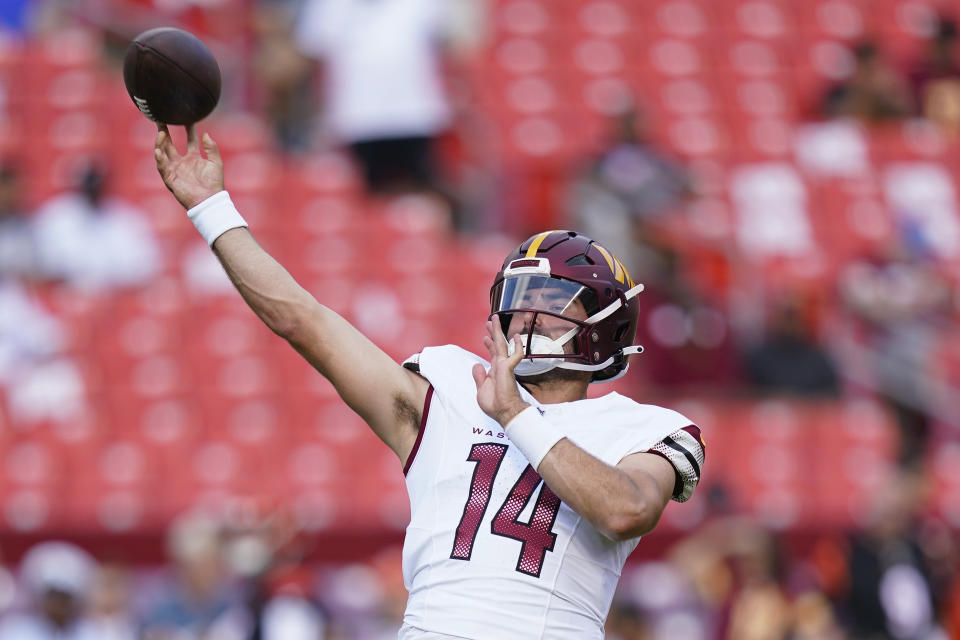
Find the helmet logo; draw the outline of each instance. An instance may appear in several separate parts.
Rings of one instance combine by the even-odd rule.
[[[504,276],[509,277],[519,275],[538,275],[549,276],[551,271],[549,258],[520,258],[510,262],[509,266],[504,271]]]

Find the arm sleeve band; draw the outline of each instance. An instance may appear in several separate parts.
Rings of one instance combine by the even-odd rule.
[[[540,414],[536,407],[530,406],[518,414],[506,425],[505,430],[508,438],[524,455],[535,469],[538,469],[540,464],[551,448],[560,440],[566,436]]]
[[[211,246],[218,237],[230,229],[249,226],[234,205],[227,191],[223,190],[210,197],[188,210],[187,215],[206,242]]]

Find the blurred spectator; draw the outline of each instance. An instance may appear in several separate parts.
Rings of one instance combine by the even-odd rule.
[[[925,56],[914,64],[910,74],[910,78],[915,102],[920,114],[952,133],[960,133],[960,39],[957,22],[953,17],[940,16]]]
[[[36,233],[22,205],[20,177],[14,165],[1,165],[0,170],[0,387],[7,393],[10,412],[17,422],[27,423],[46,418],[68,419],[75,416],[84,406],[84,391],[82,379],[75,366],[61,355],[68,346],[65,329],[54,315],[50,314],[37,299],[29,286],[30,281],[44,276]]]
[[[733,533],[728,540],[730,561],[733,569],[734,585],[729,604],[729,612],[724,637],[734,640],[786,640],[790,638],[792,625],[792,605],[782,586],[782,573],[784,569],[776,538],[769,531],[757,526],[747,526]]]
[[[62,354],[68,346],[65,329],[55,316],[51,315],[17,280],[0,278],[0,388],[6,389],[8,409],[17,423],[28,424],[47,418],[65,420],[76,416],[85,407],[85,390],[83,380],[75,365]]]
[[[573,182],[566,207],[573,227],[592,237],[604,238],[611,251],[621,259],[631,273],[643,273],[641,266],[646,224],[676,209],[693,191],[692,179],[688,172],[651,141],[648,121],[645,113],[638,105],[631,103],[610,119],[609,137],[602,151]]]
[[[829,599],[813,580],[798,578],[798,558],[785,553],[778,535],[747,517],[729,515],[717,517],[674,546],[669,555],[672,566],[690,587],[692,595],[699,605],[688,603],[675,614],[674,628],[668,629],[661,623],[656,638],[684,637],[692,639],[721,638],[733,640],[842,640],[846,639]],[[670,592],[678,588],[667,583],[661,587]],[[658,611],[658,617],[669,620],[664,611]]]
[[[930,414],[934,407],[930,383],[932,350],[935,346],[940,324],[950,317],[950,287],[924,248],[899,241],[889,246],[878,256],[852,261],[840,276],[840,294],[845,303],[864,328],[866,344],[871,348],[873,361],[871,365],[877,390],[895,413],[900,433],[900,462],[906,465],[922,464],[930,429]]]
[[[228,610],[233,601],[222,557],[222,530],[217,522],[204,516],[188,514],[173,522],[168,533],[168,555],[173,563],[174,578],[166,584],[162,592],[151,599],[152,608],[146,612],[143,631],[143,640],[203,640],[214,621]]]
[[[274,133],[275,140],[280,149],[290,152],[302,152],[310,150],[314,134],[313,127],[317,108],[314,86],[314,67],[299,51],[293,39],[294,8],[289,2],[270,1],[257,3],[253,16],[253,25],[255,44],[253,59],[254,86],[261,92],[262,110]]]
[[[80,637],[84,640],[138,640],[138,625],[133,616],[129,601],[129,582],[125,569],[117,564],[102,564],[93,579],[86,619],[80,623]]]
[[[464,0],[307,0],[297,23],[296,43],[304,54],[323,62],[325,117],[331,133],[337,143],[345,145],[361,166],[368,191],[380,195],[412,190],[435,192],[447,200],[452,199],[440,174],[436,154],[437,139],[451,127],[451,108],[443,76],[444,58],[459,50],[452,40],[456,35],[453,16],[464,6]]]
[[[388,640],[402,625],[407,599],[407,592],[404,585],[401,567],[402,563],[402,548],[398,546],[391,546],[380,551],[372,560],[372,565],[378,576],[380,584],[383,589],[380,603],[375,616],[375,625],[379,627],[379,639]]]
[[[37,241],[45,273],[51,277],[67,281],[70,285],[85,290],[95,291],[142,285],[155,275],[160,265],[160,251],[144,212],[121,200],[106,194],[107,176],[105,168],[92,161],[85,166],[78,177],[76,190],[53,198],[39,208],[36,219]]]
[[[21,565],[21,579],[31,599],[29,610],[8,616],[0,622],[0,640],[89,640],[82,635],[81,615],[96,563],[87,553],[74,545],[62,542],[45,542],[32,547],[25,556]]]
[[[211,624],[207,637],[217,640],[323,640],[326,636],[326,621],[324,615],[310,597],[311,577],[308,572],[271,572],[258,575],[248,582],[244,602],[229,609]]]
[[[728,321],[723,311],[700,293],[691,280],[683,256],[664,239],[660,238],[651,227],[644,237],[644,243],[638,255],[641,266],[631,273],[635,281],[645,285],[636,340],[645,347],[643,367],[636,367],[634,375],[642,375],[652,384],[664,387],[678,387],[702,384],[729,386],[737,382],[741,376],[739,359],[735,350]]]
[[[863,41],[854,47],[853,52],[855,66],[851,76],[845,81],[830,88],[823,97],[821,103],[821,115],[832,118],[841,117],[850,117],[866,123],[876,123],[902,118],[911,113],[911,102],[908,88],[905,82],[887,62],[882,50],[873,41]]]
[[[242,530],[233,532],[227,553],[233,573],[242,580],[242,598],[214,621],[210,628],[209,637],[218,640],[323,640],[327,633],[326,615],[313,600],[313,575],[304,564],[307,542],[288,513],[278,510],[263,517]]]
[[[691,175],[651,140],[648,116],[638,104],[629,100],[609,121],[608,137],[601,151],[571,183],[565,205],[569,226],[593,237],[604,237],[608,246],[623,262],[635,281],[645,284],[637,340],[647,348],[642,374],[656,385],[673,386],[733,379],[736,366],[726,320],[722,313],[698,295],[688,278],[687,266],[674,245],[660,230],[661,219],[676,211],[695,192]]]
[[[847,636],[835,614],[831,603],[822,591],[815,589],[807,589],[796,596],[793,601],[793,630],[789,640],[846,640]]]
[[[23,206],[21,179],[17,168],[11,164],[1,164],[0,169],[0,278],[12,276],[17,277],[27,277],[36,275],[39,269],[38,254],[35,238],[29,217]]]
[[[773,305],[764,336],[747,350],[745,366],[749,383],[758,391],[764,392],[792,394],[802,396],[837,396],[841,392],[834,359],[818,342],[805,314],[804,299],[800,296],[785,295]]]
[[[16,582],[14,576],[3,564],[3,559],[2,548],[0,548],[0,619],[14,603],[17,596]]]
[[[652,640],[647,622],[641,609],[632,603],[623,601],[614,601],[607,617],[605,628],[607,640]]]
[[[853,537],[849,554],[850,587],[846,603],[846,611],[854,638],[901,638],[913,640],[933,640],[945,637],[936,620],[937,599],[942,596],[931,582],[929,560],[919,538],[918,517],[924,506],[923,493],[925,489],[923,477],[913,474],[893,473],[874,494],[867,529]]]

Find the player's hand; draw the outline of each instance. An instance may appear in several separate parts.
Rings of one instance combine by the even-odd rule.
[[[502,330],[499,320],[495,319],[486,323],[488,335],[484,337],[484,344],[490,355],[491,364],[489,370],[478,364],[474,365],[472,372],[477,388],[477,398],[480,408],[488,415],[504,426],[529,405],[523,401],[519,393],[514,373],[515,368],[523,358],[524,350],[520,335],[514,336],[515,348],[512,355],[508,355],[507,342]]]
[[[176,148],[166,124],[159,124],[154,153],[158,171],[166,186],[185,209],[189,209],[224,189],[223,164],[217,145],[207,133],[203,134],[202,145],[206,158],[202,154],[194,125],[187,125],[187,154],[181,155]]]

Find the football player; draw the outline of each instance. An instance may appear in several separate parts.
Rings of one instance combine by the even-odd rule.
[[[454,346],[429,347],[399,365],[347,322],[308,293],[256,242],[224,189],[223,166],[216,143],[206,133],[200,141],[193,126],[187,128],[187,152],[181,156],[164,125],[156,138],[155,157],[160,175],[222,264],[241,295],[257,315],[333,383],[342,398],[396,454],[403,466],[412,510],[403,550],[403,573],[409,597],[399,639],[602,639],[604,623],[624,562],[641,537],[654,528],[669,500],[689,500],[700,478],[705,449],[698,427],[675,411],[637,403],[616,393],[587,400],[587,385],[623,375],[628,356],[641,350],[632,344],[637,326],[639,285],[635,285],[619,260],[597,243],[572,231],[551,231],[532,236],[507,257],[493,283],[483,358]]]

